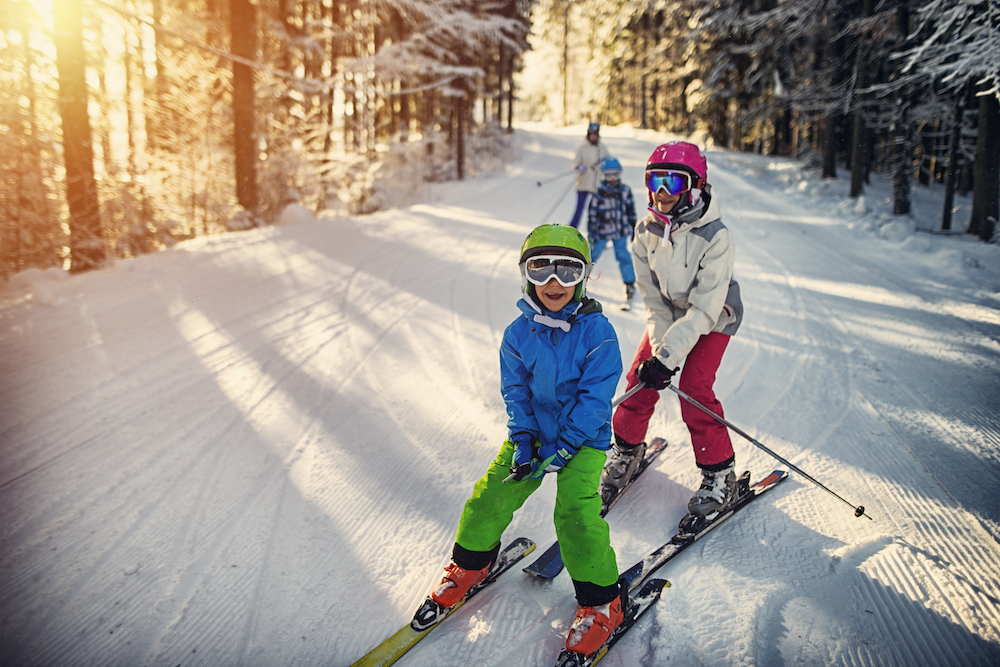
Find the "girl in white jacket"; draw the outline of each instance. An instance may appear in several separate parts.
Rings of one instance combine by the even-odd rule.
[[[650,214],[636,225],[632,251],[638,289],[648,310],[647,327],[627,376],[629,389],[643,381],[647,386],[619,405],[613,417],[615,443],[601,480],[612,487],[624,484],[644,454],[646,431],[660,394],[683,363],[678,387],[720,416],[725,416],[713,389],[716,373],[729,340],[741,324],[743,308],[738,284],[734,281],[735,248],[733,236],[721,221],[718,205],[712,201],[705,157],[695,145],[678,141],[656,147],[645,169]],[[702,484],[689,503],[688,510],[694,520],[713,519],[733,498],[735,483],[734,451],[726,427],[683,400],[680,411],[691,436],[695,459],[703,475]]]

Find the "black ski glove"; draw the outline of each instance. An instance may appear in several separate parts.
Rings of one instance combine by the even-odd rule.
[[[666,389],[677,369],[668,369],[655,355],[639,364],[636,371],[637,378],[646,385],[659,391]]]

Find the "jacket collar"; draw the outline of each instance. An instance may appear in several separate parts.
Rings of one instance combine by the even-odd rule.
[[[602,312],[602,307],[596,300],[585,297],[579,302],[571,302],[557,312],[553,313],[542,308],[532,300],[528,294],[524,293],[517,305],[526,318],[537,323],[553,328],[557,328],[565,332],[569,332],[574,322],[584,315],[596,312]]]
[[[669,231],[674,231],[697,228],[707,224],[721,217],[718,205],[714,198],[708,203],[707,210],[704,201],[678,215],[668,216],[660,213],[652,207],[647,208],[649,214],[647,218],[653,226]],[[664,239],[670,234],[664,233]]]

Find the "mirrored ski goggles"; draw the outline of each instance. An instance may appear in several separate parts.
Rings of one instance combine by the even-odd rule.
[[[561,286],[570,287],[579,284],[586,276],[586,265],[582,260],[572,257],[557,255],[540,255],[531,257],[525,261],[525,275],[528,281],[539,286],[544,286],[554,277]]]
[[[663,171],[650,171],[646,173],[646,185],[650,192],[657,193],[662,187],[669,195],[678,195],[692,189],[692,178],[690,174],[682,171],[665,170]]]

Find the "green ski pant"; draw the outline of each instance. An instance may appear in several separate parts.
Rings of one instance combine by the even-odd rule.
[[[554,513],[554,523],[564,563],[573,581],[586,582],[603,587],[615,585],[619,577],[615,554],[610,544],[609,526],[601,515],[601,500],[598,492],[600,477],[606,458],[604,451],[583,447],[556,476],[557,489]],[[514,513],[541,484],[542,479],[504,482],[509,475],[514,449],[513,443],[508,440],[503,443],[498,455],[485,474],[476,484],[461,516],[456,541],[460,546],[471,551],[489,551],[498,545],[502,534],[512,520]]]

